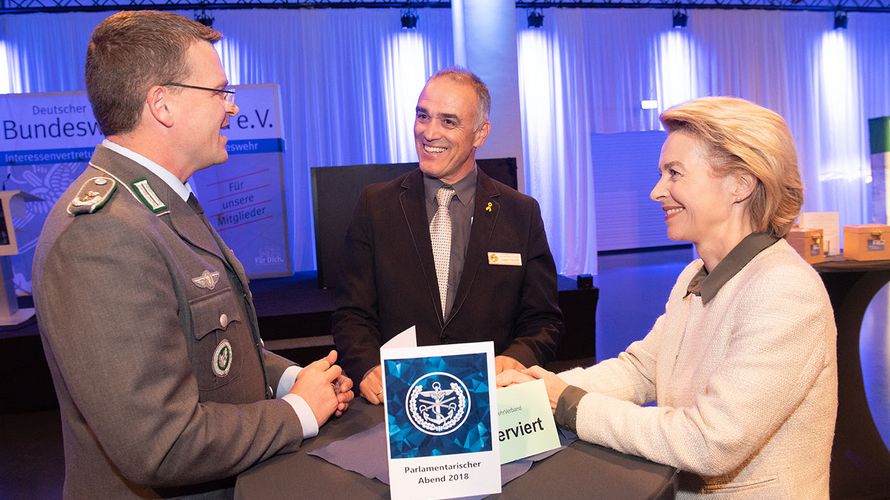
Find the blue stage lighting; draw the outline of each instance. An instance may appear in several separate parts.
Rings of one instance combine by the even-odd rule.
[[[529,28],[542,28],[544,20],[544,16],[541,10],[529,10],[527,18],[527,24]]]
[[[842,11],[836,11],[834,18],[834,30],[844,29],[843,30],[847,29],[848,22],[848,18],[846,12]]]
[[[403,11],[401,17],[401,25],[402,29],[408,30],[412,30],[416,28],[418,17],[416,10],[412,9],[408,9]]]
[[[673,14],[673,28],[678,29],[686,28],[688,23],[688,15],[685,10],[678,9],[674,9]]]

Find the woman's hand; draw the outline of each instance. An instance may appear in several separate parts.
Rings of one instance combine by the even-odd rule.
[[[537,379],[541,379],[544,381],[552,411],[556,410],[557,404],[562,393],[569,385],[558,377],[555,373],[546,370],[536,365],[523,371],[522,374]]]

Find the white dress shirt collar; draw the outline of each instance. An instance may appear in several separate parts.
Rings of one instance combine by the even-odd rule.
[[[186,183],[181,182],[175,175],[158,164],[147,158],[125,147],[115,143],[107,139],[103,139],[102,146],[130,159],[146,168],[166,183],[186,202],[189,196],[192,192],[191,186]]]

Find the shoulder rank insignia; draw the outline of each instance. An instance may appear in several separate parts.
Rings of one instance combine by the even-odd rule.
[[[105,177],[93,177],[85,182],[77,194],[68,205],[67,212],[73,216],[97,212],[111,198],[117,187],[117,182],[113,179]]]
[[[160,199],[154,191],[146,178],[142,178],[131,183],[135,194],[143,204],[156,214],[163,211],[167,208],[166,204],[162,201]]]

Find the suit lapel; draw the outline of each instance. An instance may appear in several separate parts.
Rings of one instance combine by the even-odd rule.
[[[404,220],[408,228],[415,251],[421,264],[428,293],[441,325],[442,322],[442,313],[432,249],[424,195],[424,188],[422,174],[419,169],[406,176],[402,183],[399,198]]]
[[[454,318],[465,301],[475,281],[480,266],[487,264],[487,250],[491,246],[490,242],[498,219],[500,205],[498,200],[500,192],[497,186],[481,169],[477,169],[477,184],[475,198],[473,220],[463,269],[451,313],[445,323],[447,325]]]

